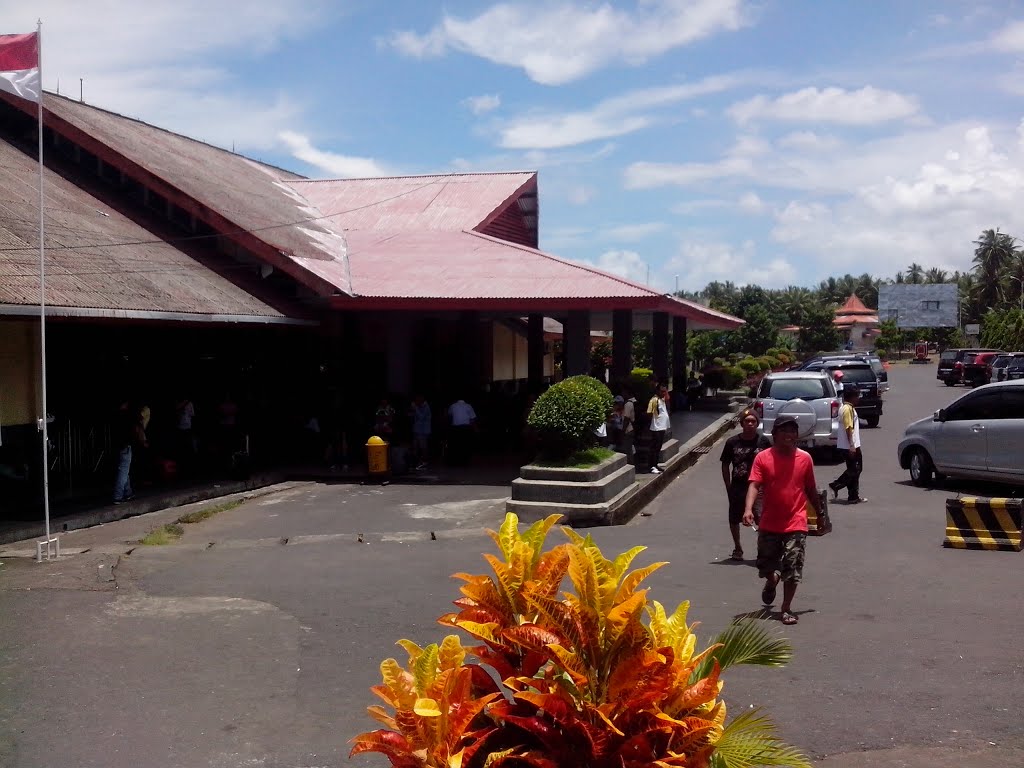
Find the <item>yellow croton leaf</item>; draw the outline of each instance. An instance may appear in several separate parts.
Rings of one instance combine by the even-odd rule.
[[[495,622],[480,623],[470,621],[460,620],[455,622],[458,627],[473,636],[487,642],[500,643],[501,639],[499,636],[499,625]]]
[[[395,643],[407,652],[409,657],[408,664],[410,668],[415,662],[423,651],[423,648],[408,639],[400,639]]]
[[[439,650],[439,667],[443,670],[452,669],[461,666],[466,654],[466,652],[461,643],[460,638],[456,635],[449,635],[444,638]]]
[[[503,556],[507,559],[510,555],[513,547],[520,539],[518,528],[518,518],[516,514],[508,512],[498,532],[492,530],[488,530],[489,536],[494,540]]]
[[[416,692],[421,695],[430,688],[436,678],[438,671],[438,654],[439,650],[437,644],[431,644],[424,648],[422,652],[414,662],[412,670]]]
[[[437,701],[431,698],[422,697],[417,699],[413,708],[414,713],[422,717],[440,717],[442,713]]]

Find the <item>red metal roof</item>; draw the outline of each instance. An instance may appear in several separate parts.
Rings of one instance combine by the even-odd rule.
[[[101,310],[93,316],[124,316],[128,314],[179,313],[270,322],[284,320],[283,314],[173,246],[158,240],[155,236],[53,171],[44,171],[46,203],[46,301],[57,315],[62,310]],[[5,181],[0,186],[0,305],[6,305],[0,314],[17,314],[17,307],[39,306],[38,204],[38,161],[4,141],[0,141],[0,173]]]
[[[512,199],[525,186],[535,182],[535,172],[511,172],[334,180],[292,181],[287,183],[322,213],[345,230],[396,232],[429,231],[459,231],[476,229],[492,215]]]
[[[869,315],[857,314],[855,315],[840,315],[835,318],[832,324],[841,326],[852,325],[856,323],[865,324],[878,324],[879,322],[877,315],[871,314]]]
[[[856,294],[851,294],[844,304],[836,310],[836,315],[873,315],[877,312],[866,307]]]

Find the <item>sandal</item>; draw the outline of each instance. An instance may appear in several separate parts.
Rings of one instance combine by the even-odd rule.
[[[730,557],[731,560],[738,561],[742,561],[744,556],[743,550],[738,548],[734,549]]]
[[[799,619],[797,615],[789,611],[783,611],[781,615],[781,622],[785,625],[794,625],[798,623]]]
[[[761,599],[764,605],[770,605],[774,602],[776,595],[776,585],[771,583],[770,581],[767,581],[762,591]]]

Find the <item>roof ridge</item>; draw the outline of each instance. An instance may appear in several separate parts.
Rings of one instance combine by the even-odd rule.
[[[531,252],[552,260],[588,271],[631,287],[645,291],[654,296],[662,296],[666,295],[646,286],[629,280],[584,263],[571,260],[548,253],[542,250],[492,236],[473,230],[461,230],[465,233]]]
[[[123,120],[127,120],[188,141],[200,145],[205,146],[231,156],[236,157],[282,172],[301,177],[298,179],[285,179],[284,181],[298,181],[309,180],[296,172],[249,156],[163,127],[146,121],[140,118],[133,117],[83,101],[79,101],[58,93],[43,90],[46,96],[60,99],[68,103],[106,114]],[[42,107],[46,107],[45,100]]]
[[[536,170],[516,170],[512,171],[464,172],[392,175],[357,177],[325,178],[306,178],[286,180],[290,183],[314,183],[360,181],[376,181],[406,179],[444,178],[479,176],[517,175],[528,175],[537,174]]]

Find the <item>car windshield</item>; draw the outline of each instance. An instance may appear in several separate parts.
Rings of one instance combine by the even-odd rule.
[[[843,376],[842,380],[844,384],[850,382],[860,383],[869,382],[875,383],[877,380],[875,373],[870,366],[849,366],[838,369],[842,371]]]
[[[832,396],[827,380],[821,378],[781,379],[772,379],[766,378],[762,382],[758,397],[786,401],[796,399],[817,399]]]
[[[1006,367],[1009,362],[1014,359],[1012,355],[1000,355],[995,358],[992,363],[993,368],[997,368]]]
[[[1017,358],[1013,358],[1011,362],[1006,366],[1009,371],[1010,369],[1017,370],[1024,369],[1024,358],[1019,357]]]
[[[978,357],[978,353],[966,353],[963,358],[963,362],[965,365],[974,363],[976,358]]]
[[[940,360],[950,362],[955,361],[956,357],[956,351],[945,351],[940,355]]]

